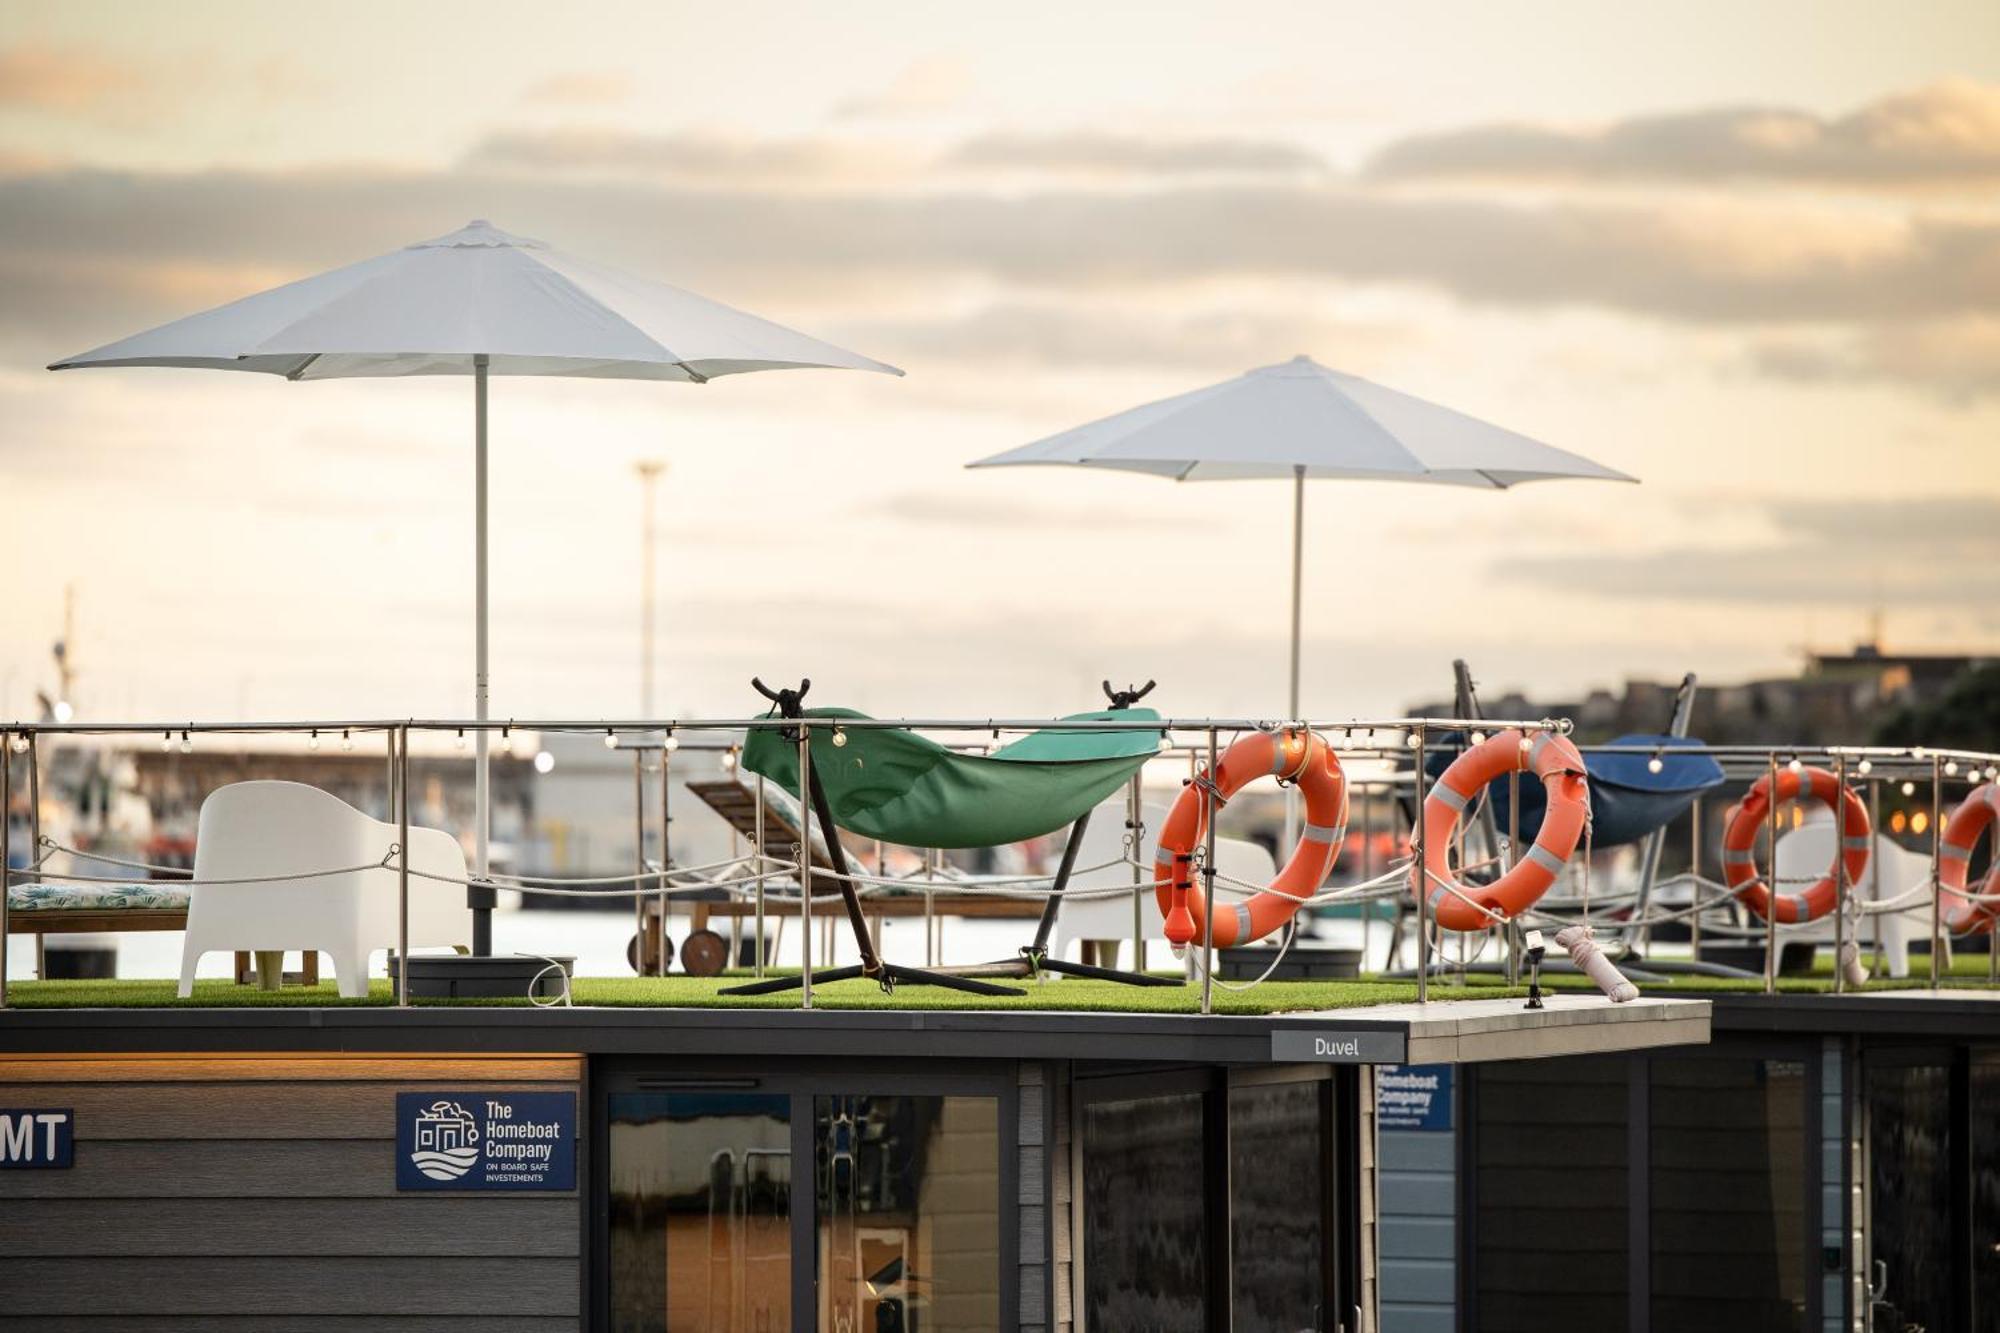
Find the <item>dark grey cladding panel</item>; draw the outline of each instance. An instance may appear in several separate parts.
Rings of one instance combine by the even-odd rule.
[[[101,1316],[26,1315],[14,1318],[0,1312],[0,1333],[380,1333],[386,1326],[378,1316],[193,1315]],[[574,1316],[435,1315],[400,1318],[392,1325],[396,1333],[574,1333],[579,1323]]]
[[[0,1258],[0,1286],[10,1315],[192,1315],[321,1314],[389,1317],[426,1314],[576,1316],[580,1296],[574,1259],[460,1258],[426,1256],[401,1258],[249,1257],[180,1258],[170,1261],[140,1258]]]
[[[283,1256],[299,1254],[303,1248],[324,1256],[409,1256],[416,1235],[424,1253],[443,1256],[575,1257],[581,1244],[574,1197],[508,1194],[470,1198],[429,1195],[360,1199],[155,1198],[141,1203],[115,1199],[55,1198],[10,1200],[0,1211],[0,1255],[40,1254],[66,1257]]]

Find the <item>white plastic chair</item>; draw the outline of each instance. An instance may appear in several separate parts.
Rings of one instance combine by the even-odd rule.
[[[1812,808],[1800,827],[1779,835],[1775,867],[1782,893],[1798,892],[1827,871],[1834,854],[1835,828],[1831,814],[1822,808]],[[1862,947],[1864,964],[1878,936],[1892,977],[1906,978],[1910,973],[1909,948],[1911,941],[1930,938],[1931,910],[1928,896],[1903,911],[1865,915],[1849,935]],[[1929,858],[1900,846],[1886,835],[1876,834],[1868,868],[1857,885],[1849,885],[1849,892],[1865,902],[1895,898],[1930,878]],[[1809,926],[1785,930],[1784,939],[1830,944],[1836,936],[1832,914]]]
[[[1129,946],[1133,933],[1132,896],[1124,894],[1064,902],[1051,948],[1059,958],[1068,945],[1085,941],[1110,942],[1114,954],[1121,943]],[[1123,794],[1101,804],[1093,811],[1076,864],[1082,867],[1098,866],[1122,856],[1128,807]],[[1165,957],[1164,924],[1153,886],[1152,858],[1168,812],[1164,807],[1148,805],[1142,808],[1147,840],[1137,853],[1143,865],[1139,895],[1145,937],[1162,945],[1160,951],[1149,951],[1149,960],[1156,964]],[[1217,836],[1216,861],[1219,874],[1248,883],[1267,884],[1277,875],[1273,855],[1260,843]],[[1070,889],[1100,889],[1131,886],[1132,872],[1127,865],[1116,864],[1073,876]],[[1117,966],[1116,957],[1100,960],[1100,966]],[[1226,899],[1218,887],[1218,901],[1238,901],[1233,895]]]
[[[225,786],[210,794],[200,810],[189,912],[178,994],[190,996],[200,958],[209,951],[319,951],[329,956],[342,997],[359,998],[368,995],[370,957],[376,949],[394,949],[399,935],[398,874],[393,864],[381,865],[397,838],[396,826],[375,820],[314,786],[282,781],[252,781]],[[409,946],[461,946],[469,940],[471,918],[463,885],[412,877],[409,886]],[[439,830],[411,828],[410,868],[463,881],[467,865],[457,840]],[[287,878],[330,869],[349,873]],[[248,882],[202,884],[203,880],[243,880]]]

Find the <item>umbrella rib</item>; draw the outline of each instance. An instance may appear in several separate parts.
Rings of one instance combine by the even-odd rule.
[[[321,353],[313,353],[292,370],[286,373],[285,378],[289,381],[296,382],[301,380],[307,370],[320,359]],[[247,359],[239,356],[238,360]]]

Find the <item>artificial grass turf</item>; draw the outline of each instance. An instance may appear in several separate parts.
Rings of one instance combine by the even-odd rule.
[[[933,987],[903,986],[887,996],[871,982],[855,980],[814,987],[814,1006],[826,1009],[920,1010],[1001,1010],[1175,1014],[1199,1012],[1201,987],[1137,988],[1084,979],[1066,979],[1046,985],[1015,983],[1026,993],[1009,997],[974,996]],[[15,981],[9,987],[9,1005],[22,1009],[89,1008],[256,1008],[389,1006],[394,994],[387,980],[376,980],[367,999],[342,999],[331,982],[270,992],[221,980],[199,981],[191,998],[178,1000],[172,979]],[[668,977],[578,978],[573,984],[573,1000],[578,1006],[798,1009],[798,992],[752,997],[719,995],[720,988],[746,979],[742,973],[719,978]],[[1216,986],[1212,1004],[1216,1013],[1250,1015],[1350,1008],[1415,1001],[1415,982],[1370,976],[1357,980],[1271,981],[1244,993]],[[1681,976],[1641,987],[1649,995],[1694,997],[1761,992],[1762,980]],[[1429,994],[1438,1001],[1524,996],[1526,987],[1507,987],[1495,976],[1472,975],[1461,985],[1451,978],[1434,979]],[[1956,958],[1947,975],[1950,987],[1983,990],[1990,985],[1985,957]],[[1833,988],[1830,965],[1811,975],[1780,977],[1776,989],[1785,994],[1824,993]],[[1928,966],[1919,958],[1908,979],[1877,978],[1864,985],[1867,992],[1927,988]],[[1587,978],[1573,973],[1544,976],[1544,988],[1567,992],[1595,990]],[[419,1006],[526,1007],[527,1000],[419,1000]]]

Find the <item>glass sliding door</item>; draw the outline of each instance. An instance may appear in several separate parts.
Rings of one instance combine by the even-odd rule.
[[[813,1098],[818,1327],[826,1333],[992,1333],[999,1328],[999,1144],[997,1102],[991,1097],[833,1095]]]
[[[1095,1333],[1147,1330],[1151,1333],[1203,1333],[1207,1312],[1204,1096],[1203,1092],[1090,1102],[1081,1109],[1084,1211],[1085,1327]]]
[[[1968,1109],[1970,1132],[1970,1203],[1973,1322],[1974,1328],[2000,1328],[2000,1050],[1973,1050],[1970,1063]]]
[[[1865,1107],[1867,1131],[1870,1273],[1876,1296],[1875,1328],[1913,1328],[1933,1333],[1963,1326],[1953,1320],[1954,1234],[1952,1211],[1953,1179],[1951,1159],[1952,1081],[1949,1063],[1907,1062],[1871,1054],[1865,1066]]]
[[[788,1333],[791,1321],[791,1097],[753,1093],[637,1092],[608,1097],[610,1325],[614,1333]]]
[[[741,1083],[741,1090],[661,1088],[667,1077],[610,1075],[603,1096],[602,1327],[620,1333],[992,1333],[1018,1316],[1006,1266],[1015,1262],[1011,1131],[1003,1135],[1006,1081],[965,1078],[940,1081],[991,1093],[830,1091],[837,1076],[806,1073],[782,1080],[694,1072],[681,1075],[688,1083]],[[923,1086],[927,1080],[889,1078],[890,1088]]]
[[[1228,1092],[1232,1333],[1294,1333],[1332,1327],[1326,1316],[1326,1244],[1330,1151],[1329,1082],[1315,1081],[1236,1086]]]

